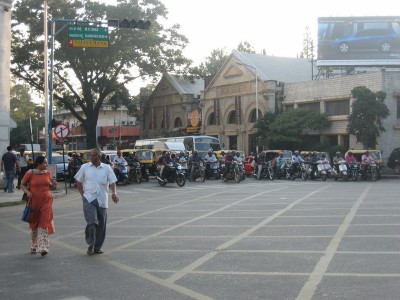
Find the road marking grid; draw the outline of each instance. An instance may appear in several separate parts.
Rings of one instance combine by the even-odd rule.
[[[336,191],[335,195],[324,195],[324,190],[332,188],[332,182],[313,184],[316,189],[306,195],[292,190],[293,184],[267,184],[264,191],[239,199],[240,195],[249,195],[239,190],[243,187],[230,184],[228,192],[225,186],[210,188],[210,192],[205,195],[192,195],[201,188],[196,188],[170,189],[164,194],[162,199],[155,199],[150,196],[141,198],[135,195],[146,191],[145,187],[135,193],[134,205],[130,207],[132,214],[116,218],[111,215],[127,212],[123,207],[113,206],[109,216],[107,241],[116,238],[121,238],[127,241],[106,249],[107,256],[97,258],[105,263],[195,299],[213,299],[202,291],[189,288],[182,279],[187,276],[200,275],[301,277],[307,280],[298,292],[297,299],[313,299],[324,278],[400,278],[400,272],[382,273],[371,272],[365,273],[354,270],[347,272],[330,271],[331,263],[341,255],[389,255],[400,256],[400,249],[396,251],[396,245],[389,251],[358,248],[341,250],[345,240],[384,238],[400,238],[399,234],[386,234],[390,226],[400,226],[399,202],[370,197],[366,197],[374,184],[364,184],[353,191],[353,197],[340,203],[341,194],[346,192],[347,188]],[[309,272],[262,271],[256,272],[241,270],[202,270],[227,254],[251,254],[282,255],[313,254],[319,257]],[[182,268],[161,269],[133,266],[118,261],[119,253],[139,255],[144,252],[155,253],[191,253],[201,255]],[[234,249],[239,244],[245,245],[249,241],[277,240],[300,241],[308,238],[329,239],[319,251],[313,243],[310,249],[265,249]],[[218,246],[211,245],[209,250],[195,249],[150,248],[138,249],[134,247],[156,240],[161,241],[170,239],[206,241],[214,238]],[[82,248],[73,246],[67,238],[83,239],[82,228],[74,224],[66,225],[62,227],[80,228],[79,230],[50,239],[52,243],[78,253],[82,253]],[[135,228],[154,227],[156,231],[147,235],[118,235],[109,232],[118,232],[118,228]],[[81,212],[70,213],[66,207],[61,205],[55,209],[60,213],[54,218],[62,218],[64,223],[84,216]],[[128,224],[133,220],[137,221],[176,220],[176,224],[161,226],[140,225],[140,223]],[[301,231],[290,234],[265,235],[259,230],[277,229],[290,230],[290,227]],[[242,231],[238,234],[211,235],[206,233],[208,229],[211,233],[215,228],[238,229]],[[204,235],[171,235],[178,229],[184,231],[191,228],[204,229]],[[326,228],[331,230],[331,234],[302,234],[301,229]],[[350,233],[355,228],[377,230],[382,227],[382,232]],[[250,222],[246,225],[226,224],[233,218]],[[27,231],[20,226],[4,220],[0,221],[19,230]],[[140,212],[135,212],[135,207],[145,203],[148,210]],[[120,188],[117,193],[128,196],[133,192]],[[277,201],[280,194],[275,191],[285,191],[285,198]],[[264,217],[251,216],[252,212],[265,213]],[[253,186],[259,186],[259,182],[246,184],[246,188]],[[258,209],[270,206],[281,206],[273,209]],[[234,214],[239,211],[250,216],[240,216]],[[210,209],[192,210],[205,205]],[[213,220],[219,220],[222,224],[209,224]],[[156,273],[164,273],[168,277],[160,278]],[[393,219],[382,219],[382,217],[393,217]],[[231,198],[226,199],[226,195],[232,195]],[[327,213],[326,209],[331,210],[332,214]],[[196,223],[205,220],[204,224]],[[77,196],[73,201],[80,200]],[[257,209],[247,209],[252,206]],[[325,212],[322,216],[316,214]],[[375,191],[378,196],[380,191]]]

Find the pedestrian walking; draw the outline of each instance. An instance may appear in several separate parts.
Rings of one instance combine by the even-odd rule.
[[[13,153],[13,149],[12,145],[7,147],[7,152],[3,154],[1,164],[1,171],[4,171],[5,175],[6,184],[4,188],[4,192],[12,193],[14,192],[13,187],[13,183],[16,172],[16,168],[18,167],[18,163],[16,155]]]
[[[112,199],[114,203],[118,203],[119,199],[116,192],[116,183],[117,179],[113,171],[109,165],[100,162],[101,152],[99,149],[95,148],[90,151],[90,162],[83,165],[75,176],[78,190],[82,197],[83,207],[83,211],[86,222],[85,237],[88,247],[87,254],[90,255],[103,253],[102,248],[106,235],[107,212],[108,204],[108,197],[109,187],[111,188],[112,194]]]
[[[23,147],[22,146],[19,150],[20,152],[17,158],[19,168],[18,169],[18,182],[16,188],[19,189],[20,189],[21,181],[28,169],[28,163],[29,159],[28,155],[25,154],[25,148]]]
[[[49,235],[54,233],[55,229],[53,219],[53,212],[52,205],[54,200],[50,190],[56,188],[57,182],[52,177],[51,171],[47,170],[48,164],[47,159],[43,156],[38,156],[35,160],[33,169],[26,173],[21,182],[21,189],[27,194],[27,198],[33,209],[33,213],[32,220],[28,223],[31,230],[31,254],[41,253],[41,256],[45,256],[49,251]]]

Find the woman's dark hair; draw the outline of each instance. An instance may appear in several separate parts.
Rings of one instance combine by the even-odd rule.
[[[37,157],[36,158],[34,162],[34,168],[36,168],[39,164],[43,164],[44,160],[45,160],[45,156],[41,155]]]

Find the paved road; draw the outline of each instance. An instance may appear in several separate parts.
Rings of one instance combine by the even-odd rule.
[[[67,194],[57,193],[54,205],[56,232],[51,238],[51,252],[45,257],[29,254],[29,232],[26,225],[19,220],[23,206],[0,207],[0,299],[241,299],[400,299],[400,205],[398,180],[388,179],[375,182],[346,182],[259,181],[248,179],[241,183],[214,181],[188,183],[182,189],[171,183],[162,188],[154,181],[117,188],[122,201],[117,205],[111,203],[108,212],[108,229],[103,255],[87,257],[84,239],[84,222],[79,194],[71,188]]]

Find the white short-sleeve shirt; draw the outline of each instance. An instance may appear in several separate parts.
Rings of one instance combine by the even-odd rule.
[[[97,199],[99,206],[104,208],[108,208],[108,197],[109,185],[116,182],[117,179],[113,171],[109,165],[102,163],[97,167],[90,162],[89,163],[83,164],[77,173],[74,177],[76,181],[82,183],[84,193],[83,195],[89,203]]]

